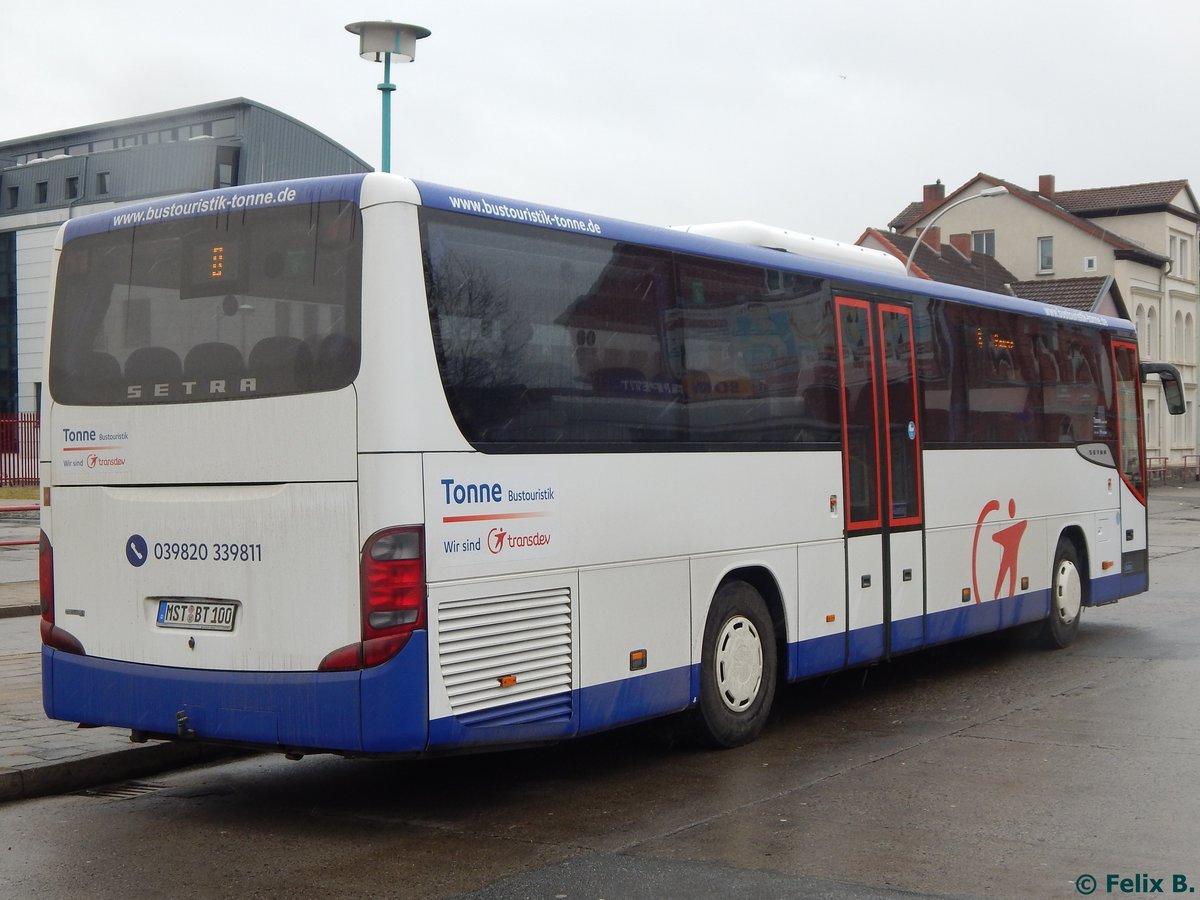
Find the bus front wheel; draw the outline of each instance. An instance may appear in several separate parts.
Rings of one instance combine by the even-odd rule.
[[[772,621],[762,597],[754,587],[742,581],[730,581],[721,586],[714,597],[706,623],[701,659],[699,703],[695,713],[696,730],[701,741],[709,746],[730,748],[750,742],[760,733],[769,714],[775,692],[777,655]]]
[[[1075,545],[1069,539],[1062,537],[1057,547],[1051,581],[1051,600],[1049,616],[1044,623],[1042,633],[1043,643],[1053,649],[1065,648],[1073,643],[1078,633],[1085,589],[1085,582]]]

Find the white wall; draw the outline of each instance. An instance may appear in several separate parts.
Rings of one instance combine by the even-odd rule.
[[[51,252],[58,225],[21,229],[16,235],[17,311],[17,372],[19,385],[18,412],[33,412],[37,410],[36,386],[42,379],[43,352],[46,344],[46,323],[49,298],[50,264]]]

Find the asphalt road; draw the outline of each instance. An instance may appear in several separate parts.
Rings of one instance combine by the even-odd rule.
[[[1080,897],[1095,883],[1095,897],[1136,893],[1200,885],[1200,540],[1200,491],[1164,489],[1154,496],[1152,591],[1086,614],[1078,643],[1063,652],[1038,651],[1007,634],[909,656],[889,665],[784,689],[764,736],[735,752],[700,751],[672,744],[664,727],[649,725],[553,748],[406,763],[255,757],[98,791],[0,805],[0,896],[49,898],[130,896],[591,898],[652,897]]]

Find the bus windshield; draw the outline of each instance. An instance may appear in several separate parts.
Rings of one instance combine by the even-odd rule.
[[[67,243],[61,256],[50,350],[49,389],[56,402],[83,406],[212,401],[332,390],[347,386],[358,372],[362,230],[358,206],[347,201],[325,201],[149,223],[80,237]]]

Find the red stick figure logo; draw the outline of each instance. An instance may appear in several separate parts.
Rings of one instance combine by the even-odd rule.
[[[998,567],[993,599],[999,599],[1006,574],[1008,581],[1007,597],[1015,596],[1020,544],[1029,522],[1023,519],[992,534],[991,540],[1000,546],[1001,550],[1000,562]],[[977,577],[979,537],[984,523],[989,515],[1000,510],[1000,502],[992,499],[983,508],[977,520],[972,545],[972,585],[975,603],[982,603]],[[1008,502],[1008,517],[1015,520],[1016,510],[1015,499],[1011,498]]]
[[[488,535],[487,544],[489,550],[493,555],[498,554],[503,550],[507,535],[506,531],[500,528],[492,528]]]

